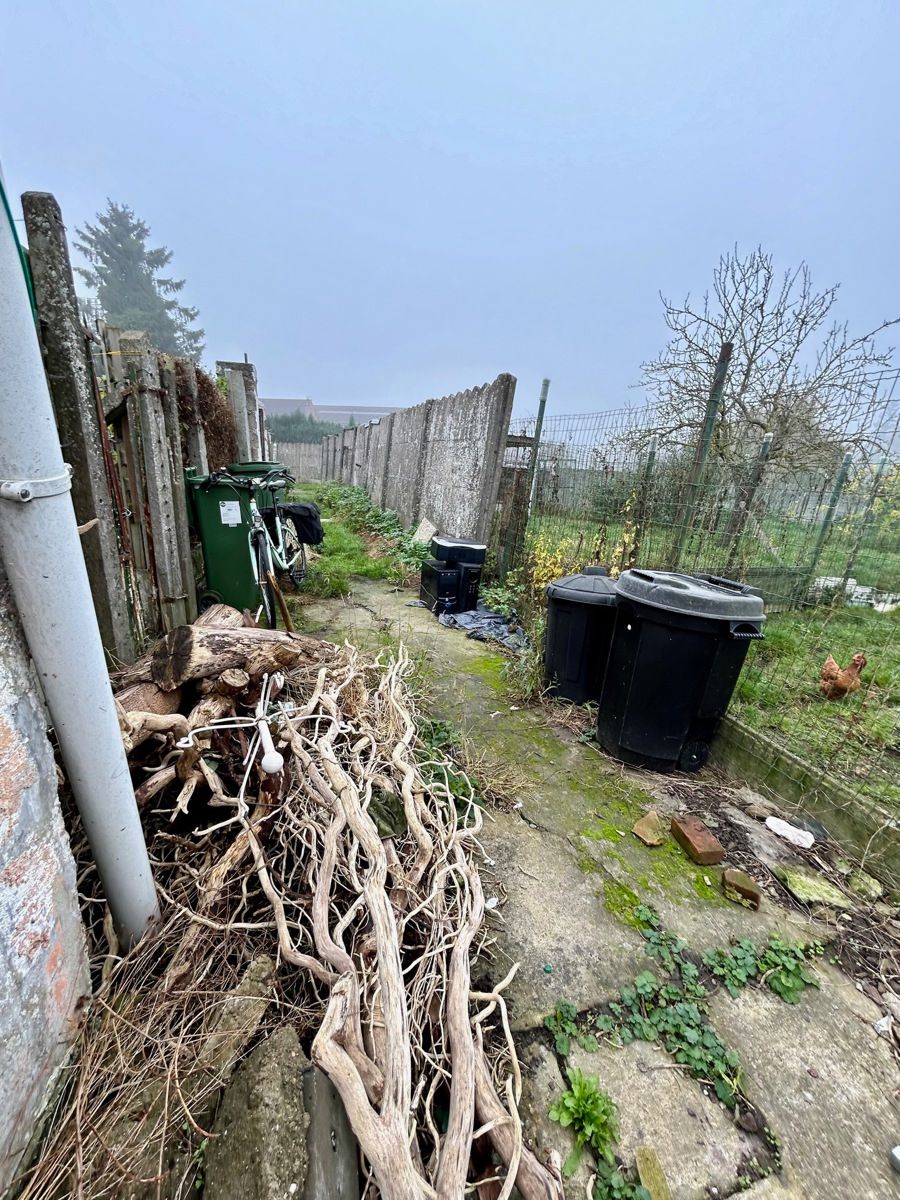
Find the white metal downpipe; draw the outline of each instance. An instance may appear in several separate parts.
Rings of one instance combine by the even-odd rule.
[[[4,204],[0,208],[0,551],[46,699],[68,777],[120,938],[127,944],[138,939],[159,912],[152,875],[120,733],[75,516],[17,243]]]

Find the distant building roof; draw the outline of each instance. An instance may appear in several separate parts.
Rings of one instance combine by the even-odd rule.
[[[287,415],[299,411],[310,417],[315,417],[315,407],[311,398],[270,398],[266,399],[260,398],[260,403],[264,408],[267,415]]]
[[[400,406],[346,405],[332,405],[315,403],[309,398],[260,398],[260,403],[264,408],[267,416],[292,414],[299,410],[306,415],[318,420],[340,424],[348,424],[351,418],[358,426],[387,415]]]
[[[315,404],[315,415],[319,420],[347,424],[352,416],[356,424],[360,425],[386,416],[399,406],[335,405]]]

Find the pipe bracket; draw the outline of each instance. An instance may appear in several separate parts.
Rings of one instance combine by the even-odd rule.
[[[72,468],[69,464],[65,464],[65,473],[55,477],[32,480],[0,480],[0,499],[18,503],[27,503],[34,499],[51,497],[71,490]]]

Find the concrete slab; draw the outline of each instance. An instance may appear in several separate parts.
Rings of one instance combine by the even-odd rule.
[[[817,967],[822,978],[822,989],[806,989],[798,1005],[786,1005],[768,990],[745,990],[735,1001],[723,993],[714,997],[710,1007],[712,1024],[723,1039],[737,1050],[744,1066],[744,1091],[766,1116],[771,1128],[781,1140],[785,1167],[810,1198],[851,1197],[855,1200],[885,1200],[900,1196],[900,1176],[890,1168],[889,1149],[900,1141],[900,1116],[896,1096],[900,1075],[887,1043],[870,1026],[881,1013],[842,973],[826,964]]]
[[[520,1048],[520,1063],[522,1071],[523,1086],[519,1110],[526,1142],[542,1162],[549,1162],[555,1152],[563,1164],[575,1146],[575,1138],[570,1128],[565,1128],[550,1119],[549,1110],[567,1087],[555,1055],[545,1046],[537,1042],[531,1042]],[[579,1167],[572,1177],[564,1182],[565,1200],[584,1200],[594,1164],[590,1151],[586,1149]]]
[[[238,1195],[247,1200],[281,1200],[285,1197],[302,1195],[307,1172],[306,1115],[303,1106],[301,1076],[307,1061],[293,1029],[285,1025],[250,1054],[227,1086],[208,1147],[204,1192],[208,1200],[229,1200]]]
[[[499,814],[484,827],[482,842],[489,857],[496,861],[489,872],[502,881],[508,898],[489,922],[495,935],[498,963],[491,973],[494,982],[505,974],[513,961],[522,965],[506,993],[514,1030],[538,1028],[560,1000],[569,1000],[581,1011],[600,1004],[648,965],[639,933],[621,922],[604,907],[602,879],[580,870],[565,840],[531,828],[512,814]]]
[[[675,1065],[665,1051],[650,1043],[636,1042],[619,1050],[605,1043],[592,1055],[576,1047],[569,1060],[587,1076],[595,1077],[619,1107],[619,1153],[627,1164],[633,1163],[637,1149],[647,1145],[657,1152],[674,1200],[706,1200],[710,1196],[731,1194],[749,1159],[759,1154],[759,1141],[737,1128],[722,1105],[707,1098],[698,1083]]]

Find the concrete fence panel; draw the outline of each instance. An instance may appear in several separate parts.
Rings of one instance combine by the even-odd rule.
[[[411,408],[398,410],[394,414],[391,442],[388,457],[387,475],[383,506],[397,513],[404,525],[411,526],[417,524],[429,413],[432,400]]]
[[[322,449],[318,443],[292,443],[280,442],[278,448],[278,460],[284,464],[295,476],[299,482],[311,482],[320,480],[322,476]]]
[[[515,381],[511,375],[501,375],[493,383],[433,402],[424,452],[417,520],[427,516],[444,534],[487,541],[497,499],[503,451],[514,399]]]

